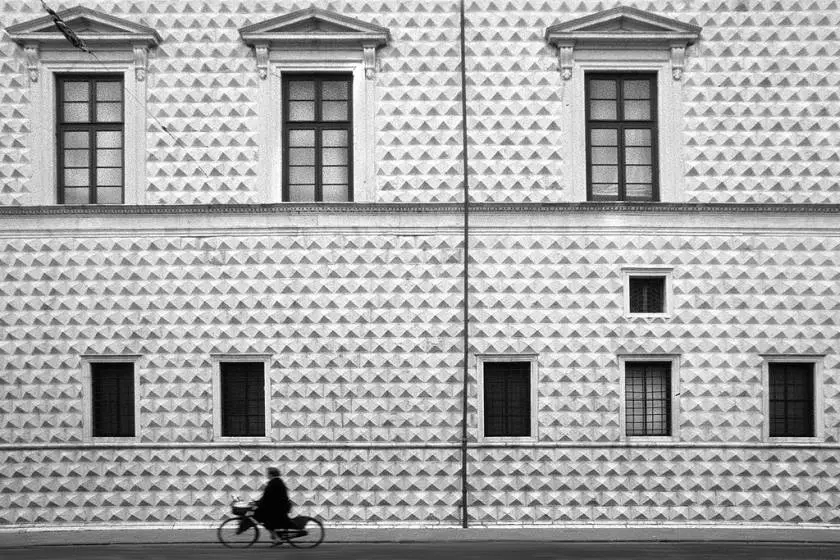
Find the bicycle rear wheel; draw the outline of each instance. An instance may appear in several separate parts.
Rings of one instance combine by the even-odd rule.
[[[226,519],[217,530],[217,535],[220,542],[225,546],[231,548],[246,548],[251,546],[259,538],[259,530],[256,524],[250,519],[246,517],[234,517]]]
[[[301,516],[294,519],[300,530],[289,529],[288,541],[293,547],[300,548],[311,548],[317,546],[323,541],[325,533],[322,522],[316,518]]]

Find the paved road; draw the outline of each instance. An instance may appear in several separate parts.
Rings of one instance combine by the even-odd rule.
[[[56,559],[117,560],[173,559],[182,560],[294,559],[307,560],[453,560],[494,559],[537,560],[572,559],[627,560],[631,559],[688,560],[735,560],[758,559],[764,560],[829,559],[840,559],[840,544],[733,543],[721,542],[697,543],[636,543],[616,542],[608,543],[512,542],[349,544],[339,543],[324,543],[316,549],[306,550],[291,549],[287,547],[270,548],[266,542],[262,542],[249,549],[229,550],[215,544],[195,545],[113,545],[51,546],[0,549],[0,560],[51,560]]]

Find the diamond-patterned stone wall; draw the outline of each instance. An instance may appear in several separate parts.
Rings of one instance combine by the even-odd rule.
[[[0,358],[0,441],[5,449],[0,474],[8,491],[0,493],[2,524],[161,522],[208,522],[223,516],[233,495],[252,496],[260,490],[264,464],[280,465],[301,509],[335,523],[457,524],[460,495],[461,262],[460,235],[399,235],[382,232],[334,235],[263,235],[33,238],[4,240]],[[477,441],[475,404],[470,411],[470,513],[475,523],[674,522],[837,523],[836,448],[840,433],[836,357],[840,240],[769,232],[761,236],[562,233],[530,234],[476,232],[471,245],[471,340],[475,353],[537,353],[539,366],[538,443],[507,447]],[[824,354],[824,442],[799,449],[762,442],[761,353]],[[618,353],[681,353],[679,441],[638,447],[621,442]],[[272,443],[230,445],[212,438],[211,353],[270,353]],[[82,439],[81,354],[139,353],[140,411],[138,444],[98,444]],[[670,318],[627,319],[622,315],[622,266],[673,266],[674,312]],[[473,377],[471,403],[478,402]]]
[[[258,80],[253,53],[239,39],[238,27],[315,5],[390,29],[391,43],[379,51],[375,118],[376,202],[450,202],[462,199],[459,21],[457,3],[449,0],[392,3],[371,0],[267,2],[256,0],[217,3],[200,0],[183,2],[79,1],[83,5],[155,28],[164,40],[150,58],[148,77],[147,184],[144,202],[154,204],[263,202],[258,175]],[[683,83],[684,200],[696,202],[786,202],[838,203],[840,160],[834,148],[840,143],[840,120],[838,36],[840,5],[834,0],[739,1],[690,3],[657,0],[623,3],[703,27],[701,40],[689,49]],[[556,53],[544,40],[545,27],[615,6],[600,2],[475,0],[467,3],[467,66],[471,188],[474,201],[563,202],[572,200],[560,149],[568,139],[568,123],[561,122],[562,88]],[[22,49],[0,35],[0,205],[31,204],[28,181],[31,175],[29,125],[32,111]],[[10,0],[0,6],[4,26],[26,21],[42,14],[38,3]],[[69,8],[77,2],[54,2],[54,8]]]

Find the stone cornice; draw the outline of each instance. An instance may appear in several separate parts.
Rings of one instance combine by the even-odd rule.
[[[34,216],[125,215],[254,214],[393,214],[419,213],[462,214],[464,205],[459,203],[279,203],[275,204],[176,205],[100,205],[69,206],[65,205],[41,206],[10,206],[0,207],[0,216]],[[682,203],[583,202],[579,203],[470,203],[470,211],[480,213],[551,213],[574,214],[579,213],[594,214],[622,213],[669,214],[722,214],[840,214],[840,204],[741,204],[719,203]]]

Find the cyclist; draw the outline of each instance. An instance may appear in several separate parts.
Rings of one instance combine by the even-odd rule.
[[[275,530],[283,528],[291,528],[291,522],[288,515],[291,509],[291,505],[286,487],[280,476],[279,469],[270,466],[267,470],[268,481],[262,496],[258,502],[254,517],[268,529],[274,545],[280,544],[280,541],[275,534]]]

